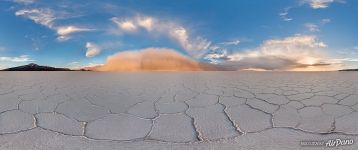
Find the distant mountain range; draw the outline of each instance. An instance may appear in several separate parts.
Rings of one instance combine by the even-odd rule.
[[[16,67],[8,68],[1,71],[75,71],[77,70],[73,70],[66,68],[58,68],[47,66],[41,66],[33,63],[29,63],[31,64]]]
[[[344,69],[342,70],[338,70],[341,71],[358,71],[358,69]]]

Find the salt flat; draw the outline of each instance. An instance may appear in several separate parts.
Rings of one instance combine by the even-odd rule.
[[[120,149],[269,149],[279,150],[294,149],[325,149],[327,145],[317,146],[302,146],[300,141],[322,141],[350,139],[357,143],[358,137],[358,73],[354,72],[141,72],[119,73],[83,72],[0,72],[0,149],[99,149],[103,150]],[[358,144],[354,144],[336,147],[340,149],[358,149]]]

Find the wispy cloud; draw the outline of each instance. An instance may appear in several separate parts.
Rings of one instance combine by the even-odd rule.
[[[29,19],[34,21],[35,23],[40,24],[49,28],[53,28],[54,22],[56,19],[52,10],[50,9],[22,9],[15,12],[16,17],[17,16],[22,16]]]
[[[57,34],[59,35],[57,39],[60,41],[64,41],[70,39],[70,37],[71,39],[70,34],[81,32],[95,31],[94,30],[96,29],[86,28],[79,27],[73,26],[59,26],[61,27],[57,27]]]
[[[346,1],[342,0],[301,0],[301,3],[304,4],[309,4],[311,8],[312,7],[314,9],[321,9],[329,7],[330,4],[336,2],[343,3]]]
[[[77,69],[81,68],[80,63],[81,62],[75,61],[68,63],[66,65],[67,68],[73,69]]]
[[[88,28],[75,26],[71,25],[65,26],[56,25],[56,20],[63,19],[67,17],[65,13],[56,14],[54,11],[48,8],[37,8],[35,9],[22,9],[15,12],[16,17],[17,16],[21,16],[29,19],[33,21],[38,24],[42,25],[52,30],[56,31],[57,35],[58,35],[57,39],[60,41],[65,41],[71,38],[71,34],[75,33],[82,32],[94,31],[95,29]]]
[[[289,15],[289,11],[291,8],[292,7],[287,7],[282,11],[284,12],[279,13],[279,16],[285,21],[292,21],[293,19],[292,18],[287,15]]]
[[[331,20],[332,19],[326,18],[321,20],[321,24],[324,25],[331,22]]]
[[[0,46],[0,51],[5,51],[7,49],[4,47]]]
[[[309,31],[313,32],[317,32],[320,31],[319,26],[315,24],[311,23],[307,23],[304,25]]]
[[[328,18],[324,18],[326,19],[322,19],[316,23],[305,23],[304,26],[311,32],[319,32],[321,27],[331,22],[332,21]]]
[[[332,59],[339,62],[341,61],[345,61],[358,62],[358,58],[343,58],[339,59]]]
[[[160,35],[164,35],[179,43],[179,45],[183,48],[192,56],[196,58],[200,58],[204,54],[211,44],[211,42],[206,39],[199,36],[195,37],[190,37],[187,29],[180,25],[173,22],[167,21],[162,21],[159,19],[152,17],[137,16],[132,18],[127,19],[123,19],[115,17],[110,20],[115,23],[120,31],[126,33],[134,33],[142,31],[145,31],[151,34]]]
[[[232,41],[222,42],[218,44],[227,45],[237,45],[241,43],[241,41],[239,40],[234,40]]]
[[[93,43],[89,42],[87,42],[86,45],[87,50],[86,53],[86,57],[93,57],[99,54],[100,54],[101,50],[101,48],[97,45]]]
[[[27,5],[27,4],[31,4],[37,1],[38,0],[13,0],[13,2]]]
[[[7,62],[29,62],[36,61],[32,59],[27,55],[20,55],[22,56],[14,57],[0,57],[0,61]]]

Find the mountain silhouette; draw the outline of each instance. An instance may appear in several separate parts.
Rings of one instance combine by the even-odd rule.
[[[31,64],[21,66],[13,67],[2,70],[5,71],[72,71],[71,69],[65,68],[58,68],[47,66],[41,66],[33,63],[29,63]]]
[[[341,69],[343,70],[338,70],[341,71],[358,71],[358,69]]]

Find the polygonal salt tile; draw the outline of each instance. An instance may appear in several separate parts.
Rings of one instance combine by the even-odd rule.
[[[247,91],[243,90],[236,90],[235,89],[234,94],[236,97],[247,98],[254,98],[255,96],[251,93]]]
[[[147,119],[143,119],[136,117],[132,115],[124,114],[110,114],[104,117],[88,123],[86,127],[86,133],[85,131],[86,136],[92,138],[97,139],[120,140],[131,140],[139,138],[143,138],[148,134],[150,130],[152,125],[152,121]]]
[[[18,96],[21,97],[19,98],[26,101],[37,100],[45,100],[47,96],[43,95],[42,94],[38,92],[33,92],[35,93],[24,94],[26,95],[22,95]]]
[[[11,133],[25,130],[30,129],[35,127],[34,125],[35,120],[32,115],[22,112],[18,110],[12,110],[0,114],[0,134],[9,133]]]
[[[221,96],[228,96],[226,97],[234,96],[234,88],[224,88],[223,90],[224,94]]]
[[[353,113],[346,115],[336,119],[335,127],[335,131],[342,132],[348,134],[358,134],[358,116],[358,112],[353,112]]]
[[[196,136],[196,132],[192,123],[192,119],[189,117],[185,115],[181,114],[169,114],[167,115],[160,115],[154,122],[153,128],[151,133],[149,136],[154,139],[158,139],[163,141],[180,142],[192,142],[197,140]]]
[[[263,91],[260,92],[264,93],[268,93],[281,94],[279,95],[283,94],[283,90],[275,88],[271,88],[267,87],[261,90]]]
[[[223,89],[219,88],[209,88],[211,89],[205,90],[205,93],[213,95],[223,95],[224,94]]]
[[[167,94],[166,95],[162,95],[159,99],[158,102],[167,103],[168,103],[174,102],[174,99],[175,95]]]
[[[295,88],[293,88],[294,91],[298,91],[300,93],[307,93],[311,91],[309,88],[299,87]]]
[[[97,106],[98,105],[93,105],[87,101],[85,100],[78,100],[74,101],[67,101],[61,104],[57,107],[56,112],[58,112],[75,119],[79,121],[89,121],[97,119],[104,116],[108,113],[109,113],[108,110],[103,107]]]
[[[279,108],[277,107],[279,106],[271,104],[266,102],[265,101],[254,98],[252,99],[247,99],[246,104],[251,106],[252,107],[263,111],[268,113],[272,113]]]
[[[352,105],[352,109],[355,109],[353,110],[358,111],[358,104],[357,104],[353,106]]]
[[[315,95],[312,93],[301,93],[299,94],[298,94],[287,96],[288,99],[293,100],[297,100],[298,101],[310,98],[311,98]]]
[[[327,85],[324,86],[320,85],[316,85],[318,86],[314,86],[312,89],[312,92],[324,92],[331,91],[331,88],[327,87],[324,87]]]
[[[126,94],[110,93],[106,93],[108,94],[99,94],[88,98],[91,100],[92,104],[93,103],[100,106],[103,106],[111,110],[111,112],[116,113],[122,113],[128,111],[128,109],[137,103],[144,101],[148,99],[143,99],[143,97],[139,96],[134,96]]]
[[[39,113],[41,114],[37,114],[36,116],[38,123],[37,123],[40,127],[54,131],[60,132],[65,134],[74,135],[82,135],[83,129],[84,124],[73,119],[68,118],[61,114],[55,113]]]
[[[4,95],[0,95],[0,112],[3,112],[9,110],[17,109],[17,104],[21,101],[16,95],[10,94],[6,94]]]
[[[13,93],[13,90],[10,88],[6,88],[0,87],[0,96],[3,95]],[[1,85],[0,84],[0,86],[1,86]]]
[[[314,96],[314,97],[304,100],[300,101],[307,106],[319,106],[323,104],[324,103],[336,103],[338,100],[331,97],[325,96]]]
[[[339,92],[337,91],[322,91],[324,92],[319,92],[315,93],[315,95],[324,96],[335,96],[339,94]]]
[[[226,111],[231,119],[234,121],[235,125],[239,127],[242,131],[247,132],[254,132],[261,131],[265,129],[270,128],[272,127],[270,121],[271,123],[271,117],[270,115],[260,111],[253,109],[248,106],[244,105],[239,105],[237,106],[228,108]]]
[[[284,106],[287,106],[292,107],[296,109],[300,109],[304,107],[305,106],[301,103],[297,101],[292,101],[290,102]]]
[[[153,118],[157,116],[158,115],[156,111],[155,110],[154,101],[144,101],[146,102],[139,103],[135,105],[128,110],[128,113],[138,116],[142,117],[143,118]]]
[[[21,98],[22,95],[26,95],[30,98],[34,98],[38,97],[38,91],[36,90],[39,90],[34,87],[28,86],[18,86],[13,88],[15,96],[16,95],[20,95]],[[33,100],[31,99],[23,99],[26,100]],[[32,95],[30,96],[27,95]]]
[[[270,103],[279,105],[288,103],[290,101],[284,96],[274,95],[274,96],[264,99],[266,101]]]
[[[239,134],[236,130],[236,127],[233,126],[231,121],[229,119],[225,114],[223,110],[224,108],[222,105],[218,104],[210,106],[209,106],[205,108],[200,107],[200,108],[189,108],[187,111],[188,115],[189,115],[194,118],[194,122],[195,126],[200,133],[201,137],[205,140],[206,139],[212,140],[215,139],[233,137],[238,135]]]
[[[291,90],[287,90],[289,91],[284,91],[283,95],[287,96],[292,95],[299,94],[299,92]]]
[[[69,100],[69,96],[68,98],[65,94],[58,94],[54,95],[51,95],[49,96],[44,100],[55,103],[59,103]]]
[[[341,93],[335,96],[333,96],[337,99],[341,100],[351,95],[351,93]]]
[[[288,106],[284,107],[285,106],[281,107],[280,108],[280,109],[273,114],[273,123],[274,127],[294,127],[299,123],[300,119],[300,117],[296,109]]]
[[[199,94],[194,92],[187,90],[183,91],[180,91],[175,93],[175,98],[174,96],[175,101],[181,101],[181,102],[189,100],[193,98]]]
[[[166,114],[175,113],[184,112],[187,108],[188,110],[188,106],[183,102],[174,102],[170,103],[156,103],[156,105],[155,105],[157,109],[158,109],[160,113]]]
[[[31,101],[22,101],[19,105],[19,109],[26,112],[34,114],[42,112],[54,112],[54,111],[56,107],[57,103],[52,102],[44,100],[33,100]]]
[[[326,114],[323,112],[321,108],[317,107],[305,107],[301,109],[300,108],[299,113],[302,119],[300,125],[297,127],[305,131],[319,133],[327,133],[331,132],[332,128],[332,124],[334,121],[334,117]]]
[[[216,104],[218,101],[218,96],[215,95],[201,94],[192,99],[186,102],[190,105],[188,106],[208,106]]]
[[[46,96],[50,96],[58,94],[58,91],[56,91],[55,87],[50,85],[45,86],[47,87],[42,87],[41,92],[42,90],[41,94],[42,93]]]
[[[223,104],[227,107],[239,105],[244,104],[246,102],[246,98],[241,98],[232,96],[230,97],[226,97],[223,96],[219,97],[220,104],[221,103]]]
[[[255,96],[255,98],[262,99],[268,99],[273,98],[277,96],[276,94],[264,93],[257,93]]]
[[[339,105],[335,104],[325,104],[321,106],[323,107],[322,108],[325,113],[331,115],[335,117],[339,117],[352,112],[353,111],[350,107],[346,106]]]
[[[351,95],[347,97],[340,101],[339,104],[352,106],[358,103],[358,95]]]
[[[201,81],[197,80],[195,81],[193,80],[189,82],[186,82],[184,87],[186,87],[186,88],[191,90],[189,91],[194,91],[196,93],[200,93],[206,90],[207,88],[204,82],[203,81],[202,79]]]

